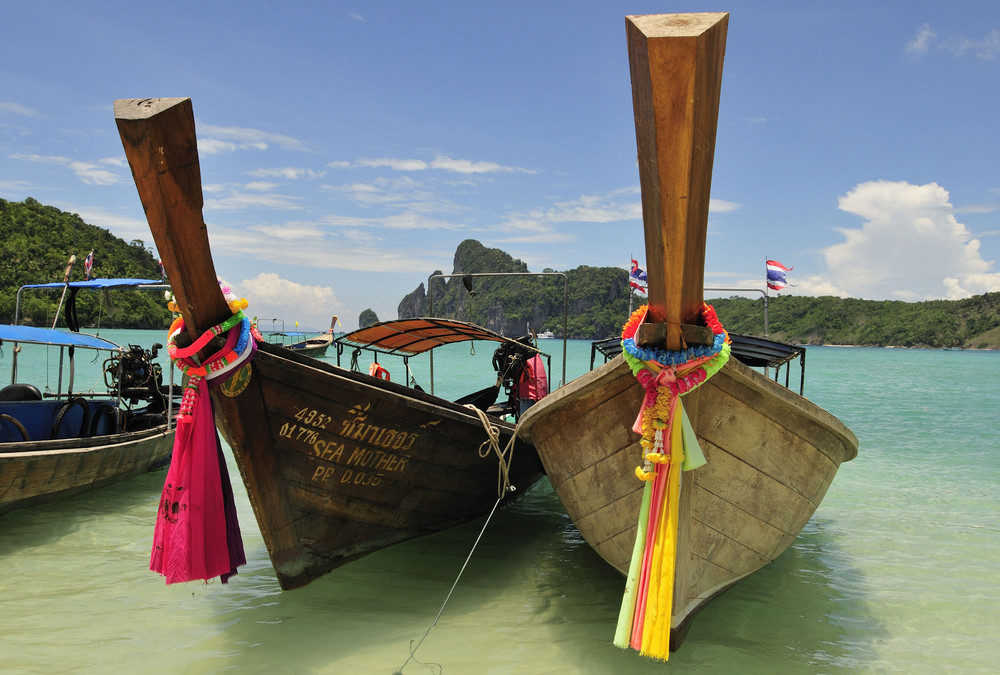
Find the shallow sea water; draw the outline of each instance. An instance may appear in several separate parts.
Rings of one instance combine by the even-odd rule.
[[[293,592],[280,591],[235,466],[231,466],[248,564],[228,583],[166,585],[148,567],[154,517],[165,472],[153,473],[124,484],[0,517],[0,673],[172,673],[261,672],[394,674],[407,660],[410,648],[426,635],[403,673],[710,673],[997,672],[1000,660],[1000,474],[1000,353],[811,347],[806,360],[806,395],[846,422],[861,440],[860,457],[842,466],[824,502],[802,534],[776,562],[723,593],[698,616],[682,648],[663,664],[611,646],[624,581],[582,541],[546,480],[492,518],[435,626],[431,627],[482,528],[482,521],[372,554]],[[467,346],[434,363],[437,382],[462,382],[461,390],[439,384],[438,393],[453,397],[477,388],[473,372],[488,368],[492,350],[480,346],[469,367]],[[589,368],[589,343],[571,341],[568,374],[574,377]],[[105,331],[107,337],[126,342],[164,341],[159,333]],[[553,356],[552,372],[560,373],[561,340],[542,343]],[[412,364],[416,378],[426,385],[426,364]],[[0,372],[6,377],[10,353],[0,354]]]

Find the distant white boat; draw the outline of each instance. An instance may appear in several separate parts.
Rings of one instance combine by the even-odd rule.
[[[551,331],[547,330],[537,334],[537,339],[553,339],[557,336]]]

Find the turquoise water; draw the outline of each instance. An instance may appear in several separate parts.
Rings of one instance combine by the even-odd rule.
[[[806,395],[842,419],[860,437],[860,457],[842,467],[817,514],[785,554],[711,603],[697,618],[683,647],[664,665],[611,646],[623,581],[584,544],[546,482],[494,517],[440,617],[403,673],[713,673],[996,672],[1000,657],[1000,442],[995,431],[1000,420],[1000,353],[812,347],[807,356]],[[147,568],[154,518],[164,473],[143,476],[126,484],[0,517],[0,673],[120,672],[168,673],[265,672],[390,674],[398,670],[434,620],[482,526],[477,523],[370,555],[296,591],[280,592],[235,467],[231,467],[249,563],[228,585],[191,583],[168,587]],[[488,383],[492,350],[482,345],[470,362],[466,346],[434,361],[438,393],[455,397]],[[570,342],[570,377],[589,367],[589,342]],[[164,341],[159,333],[106,333],[107,337],[141,342]],[[544,341],[558,374],[562,341]],[[426,387],[427,365],[413,364],[414,375]],[[0,374],[7,375],[10,351],[0,355]],[[390,362],[393,379],[403,378]]]

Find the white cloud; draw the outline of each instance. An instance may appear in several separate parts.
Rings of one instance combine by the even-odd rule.
[[[423,273],[439,264],[439,260],[429,249],[408,247],[404,244],[390,245],[371,236],[345,228],[331,232],[318,227],[314,236],[308,238],[308,245],[303,245],[302,235],[310,229],[308,223],[290,223],[278,226],[258,225],[247,227],[213,226],[211,233],[212,248],[218,250],[239,250],[256,260],[275,265],[293,265],[298,269],[314,268],[318,270],[345,270],[372,272],[372,260],[377,260],[379,268],[385,273]],[[347,226],[360,224],[353,221],[339,224]],[[328,218],[322,221],[328,225]]]
[[[442,191],[429,189],[422,183],[413,179],[408,174],[400,177],[379,177],[369,182],[355,182],[337,186],[323,185],[322,190],[343,195],[353,202],[367,206],[380,206],[400,210],[424,213],[455,213],[465,210],[446,197]]]
[[[854,296],[876,299],[887,298],[910,300],[941,298],[955,299],[989,291],[1000,290],[1000,274],[992,272],[993,262],[984,260],[980,254],[980,243],[954,215],[948,192],[937,184],[915,185],[905,182],[877,181],[859,184],[839,200],[839,208],[866,220],[860,229],[842,229],[845,241],[823,250],[829,271],[827,282]]]
[[[982,60],[992,60],[1000,55],[1000,30],[993,29],[980,38],[958,36],[944,40],[938,45],[939,49],[960,57],[970,53]],[[920,58],[929,52],[938,35],[926,22],[920,27],[915,35],[904,47],[904,52],[915,58]]]
[[[419,213],[413,212],[407,212],[399,214],[393,215],[381,218],[378,221],[383,227],[396,230],[413,230],[417,229],[430,230],[454,230],[461,229],[461,226],[445,221],[429,218]]]
[[[211,125],[199,125],[198,149],[201,154],[214,154],[246,149],[259,150],[267,150],[272,145],[286,150],[307,151],[306,147],[301,141],[285,135],[273,133],[251,128],[233,127],[226,127]]]
[[[637,188],[628,188],[616,192],[594,195],[584,195],[574,200],[556,203],[548,207],[524,212],[508,214],[504,222],[500,223],[496,229],[508,233],[518,233],[514,238],[507,237],[503,241],[516,242],[549,242],[554,243],[576,239],[576,235],[569,233],[555,233],[556,228],[565,223],[590,223],[605,224],[638,219],[642,218],[641,205]]]
[[[263,331],[269,331],[272,318],[283,320],[285,330],[293,330],[296,322],[303,326],[320,327],[329,325],[331,315],[336,314],[343,305],[337,298],[332,288],[325,286],[309,286],[285,279],[274,273],[262,273],[253,278],[242,280],[233,290],[236,294],[247,298],[249,304],[248,311],[250,315],[258,317],[258,326]],[[277,329],[282,328],[279,322]]]
[[[738,203],[719,199],[711,198],[709,207],[710,213],[723,213],[735,211],[741,209],[742,205]]]
[[[941,46],[958,56],[962,56],[969,52],[983,60],[990,60],[1000,55],[1000,31],[993,29],[982,38],[970,38],[964,37],[949,41]]]
[[[256,178],[283,178],[287,180],[312,179],[323,177],[326,173],[325,171],[318,171],[311,169],[300,167],[279,167],[281,168],[257,169],[249,172],[249,175]]]
[[[387,168],[399,171],[419,171],[426,170],[428,166],[427,162],[417,159],[370,158],[357,160],[356,165],[369,168]]]
[[[36,110],[20,104],[0,101],[0,113],[5,114],[13,114],[28,117],[37,117],[38,113]]]
[[[930,25],[925,22],[918,30],[914,36],[905,46],[904,51],[908,54],[914,57],[919,57],[924,55],[928,52],[930,44],[936,37],[936,32],[931,29]]]
[[[430,162],[413,158],[364,158],[356,161],[354,165],[369,168],[387,168],[399,171],[421,171],[433,169],[462,174],[484,174],[517,172],[533,174],[535,170],[506,166],[490,161],[476,161],[452,158],[444,155],[438,155]],[[343,168],[342,163],[336,163],[339,168]]]
[[[277,187],[277,183],[262,181],[253,181],[245,185],[245,188],[252,191],[265,192],[273,190]]]
[[[438,155],[430,164],[431,168],[454,172],[464,174],[473,174],[507,172],[537,173],[534,171],[516,167],[507,167],[491,161],[480,161],[476,162],[462,159],[455,159],[442,155]]]
[[[58,202],[53,205],[65,212],[77,214],[87,223],[107,230],[116,236],[126,241],[141,240],[151,245],[153,240],[148,224],[143,218],[126,216],[113,212],[101,207],[82,206]],[[142,212],[140,207],[139,212],[140,216]]]
[[[96,162],[85,162],[61,156],[47,156],[31,154],[12,154],[12,158],[31,162],[64,166],[70,169],[82,183],[90,185],[111,185],[125,182],[114,172],[102,167],[101,164],[119,164],[113,159]]]
[[[237,210],[265,208],[270,209],[298,209],[302,208],[295,197],[272,193],[263,193],[257,192],[247,193],[227,188],[221,191],[214,186],[211,192],[228,192],[224,195],[205,200],[204,210]],[[207,189],[202,192],[209,192]]]

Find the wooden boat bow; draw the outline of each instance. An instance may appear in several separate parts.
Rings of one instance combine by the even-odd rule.
[[[114,106],[116,122],[147,219],[166,269],[172,272],[170,280],[189,334],[194,338],[202,331],[226,319],[231,313],[219,288],[202,211],[204,203],[192,103],[189,98],[116,99]]]
[[[655,344],[676,351],[683,345],[681,324],[699,324],[703,300],[705,247],[724,55],[729,13],[700,13],[627,17],[626,22],[644,225],[648,290],[649,320],[636,340],[641,344]]]
[[[185,322],[187,333],[192,339],[232,315],[219,286],[202,211],[203,197],[192,102],[189,98],[116,99],[114,106],[117,127],[152,234]],[[265,507],[285,526],[261,531],[275,564],[296,568],[298,541],[291,509],[280,483],[280,473],[272,455],[258,450],[259,444],[267,443],[271,437],[259,384],[252,381],[237,399],[212,392],[216,418],[237,458],[243,453],[254,456],[254,462],[238,461],[244,482],[255,487],[247,493],[256,512]]]
[[[503,443],[515,443],[515,425],[498,418],[482,419],[475,409],[422,392],[262,342],[252,361],[243,365],[228,382],[211,391],[216,422],[229,444],[281,586],[291,590],[367,553],[476,519],[496,507],[499,472],[520,495],[544,475],[534,448],[518,439],[516,451],[499,459],[477,451],[495,427]],[[203,199],[192,103],[185,99],[124,99],[115,103],[116,122],[149,225],[192,339],[232,316],[217,279],[202,212]]]

